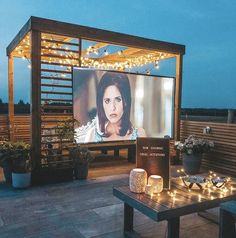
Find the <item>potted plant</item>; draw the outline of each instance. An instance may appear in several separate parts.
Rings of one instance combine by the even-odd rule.
[[[0,141],[0,167],[2,167],[6,183],[7,183],[11,184],[12,180],[12,162],[10,158],[11,151],[12,147],[12,143],[7,141]]]
[[[28,144],[24,142],[15,142],[13,143],[12,144],[11,156],[12,166],[12,183],[13,187],[18,188],[25,188],[30,186],[31,182],[31,177],[32,163],[30,154],[31,150],[31,146]]]
[[[93,154],[89,151],[87,147],[80,147],[79,145],[75,145],[74,147],[70,149],[70,159],[74,160],[73,161],[74,166],[74,177],[77,179],[86,179],[88,175],[88,170],[89,162],[91,162],[94,158]]]
[[[201,164],[202,156],[202,154],[208,152],[214,147],[214,143],[211,141],[205,139],[199,138],[193,135],[190,135],[183,143],[178,141],[175,145],[177,150],[180,150],[183,154],[183,165],[184,169],[187,174],[195,174],[199,173]]]

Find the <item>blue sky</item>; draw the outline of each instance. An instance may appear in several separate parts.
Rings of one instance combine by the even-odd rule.
[[[225,108],[236,108],[236,1],[234,0],[197,0],[193,1],[185,0],[150,0],[146,1],[140,0],[76,0],[70,0],[66,1],[58,0],[40,0],[36,1],[28,0],[1,0],[0,17],[0,98],[7,102],[7,58],[4,50],[31,15],[88,26],[160,40],[178,43],[186,45],[186,53],[184,57],[182,98],[182,107]],[[29,99],[29,83],[23,72],[19,72],[15,86],[15,102],[22,98],[26,101]]]

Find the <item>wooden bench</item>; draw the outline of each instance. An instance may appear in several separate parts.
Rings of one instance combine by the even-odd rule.
[[[123,141],[119,142],[105,142],[101,144],[102,143],[94,143],[80,144],[81,147],[86,147],[90,150],[93,151],[102,151],[102,153],[106,154],[108,150],[114,150],[114,156],[119,156],[119,150],[122,149],[127,149],[128,151],[128,161],[132,163],[135,163],[136,161],[136,141]]]

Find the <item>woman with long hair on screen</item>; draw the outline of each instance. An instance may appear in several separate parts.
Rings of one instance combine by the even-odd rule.
[[[126,74],[109,72],[106,72],[102,77],[98,85],[97,90],[97,95],[96,99],[97,107],[97,121],[96,126],[89,131],[85,139],[85,142],[98,142],[105,141],[128,140],[134,140],[138,137],[144,137],[146,136],[145,132],[143,128],[134,128],[130,120],[131,98],[131,92],[129,80]]]

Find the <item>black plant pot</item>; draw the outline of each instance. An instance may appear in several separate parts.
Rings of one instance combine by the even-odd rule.
[[[75,166],[74,171],[74,175],[76,179],[86,179],[88,175],[88,163],[77,163]]]
[[[183,166],[186,173],[191,175],[196,174],[198,174],[200,171],[201,164],[202,158],[202,154],[194,154],[188,155],[184,153],[183,156]]]

